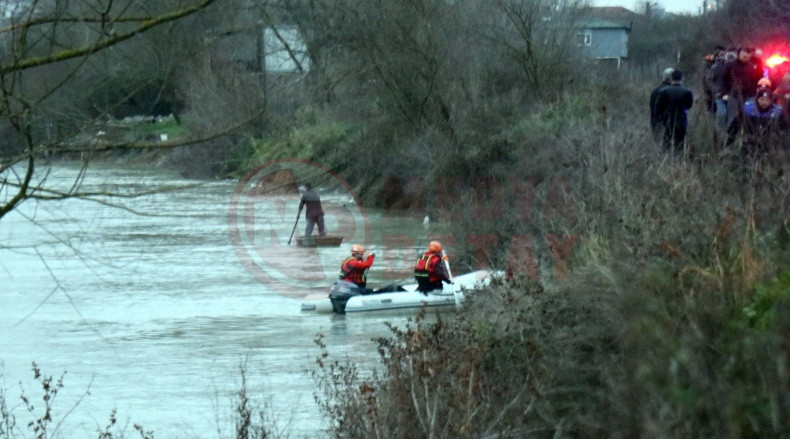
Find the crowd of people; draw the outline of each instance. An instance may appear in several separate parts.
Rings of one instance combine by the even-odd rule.
[[[720,137],[726,146],[733,145],[741,135],[741,156],[745,163],[765,154],[781,152],[783,147],[782,134],[790,125],[790,63],[786,61],[777,66],[765,66],[761,49],[747,47],[727,48],[718,46],[714,52],[706,56],[703,69],[703,102],[708,113],[712,115]],[[683,85],[683,73],[671,67],[663,71],[663,81],[652,92],[650,98],[650,122],[654,135],[667,149],[683,150],[688,126],[688,110],[692,107],[693,93]]]

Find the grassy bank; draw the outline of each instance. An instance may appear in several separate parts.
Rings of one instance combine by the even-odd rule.
[[[341,361],[322,360],[318,378],[332,437],[787,437],[790,433],[790,362],[790,254],[787,215],[790,192],[785,157],[775,156],[747,167],[741,166],[736,146],[725,149],[715,142],[707,115],[698,108],[691,113],[692,127],[687,154],[672,157],[655,144],[647,131],[646,88],[610,95],[606,93],[561,100],[522,120],[503,136],[513,146],[498,152],[503,158],[484,162],[487,171],[536,177],[566,176],[572,189],[575,216],[564,222],[542,220],[520,221],[511,202],[498,222],[477,223],[466,217],[454,224],[457,236],[494,232],[498,239],[488,262],[500,269],[507,263],[507,238],[515,233],[579,235],[564,279],[552,276],[552,260],[545,251],[539,279],[521,279],[476,292],[456,318],[429,325],[417,320],[408,330],[393,329],[392,337],[379,341],[382,368],[373,376]],[[472,245],[460,240],[460,262],[470,269],[480,262]]]

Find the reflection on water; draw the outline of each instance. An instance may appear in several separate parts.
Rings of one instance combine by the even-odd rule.
[[[405,322],[405,316],[335,316],[300,314],[299,301],[266,289],[241,264],[230,243],[226,213],[235,182],[212,182],[185,190],[120,201],[126,207],[144,215],[81,200],[37,204],[31,201],[0,221],[0,357],[4,367],[2,385],[15,406],[20,381],[31,398],[41,395],[31,378],[30,364],[35,361],[46,374],[57,375],[66,370],[65,385],[55,404],[60,416],[79,403],[58,431],[65,437],[91,437],[107,423],[112,408],[118,409],[119,422],[139,423],[162,438],[232,437],[232,396],[240,382],[239,366],[246,361],[248,386],[257,403],[270,402],[280,426],[287,425],[291,437],[321,437],[324,424],[313,399],[314,385],[304,371],[313,367],[318,350],[313,339],[321,332],[332,354],[373,366],[377,358],[371,338],[387,334],[383,321]],[[86,189],[135,187],[144,190],[163,185],[194,184],[157,170],[93,168],[85,181]],[[407,273],[414,249],[406,249],[403,256],[390,259],[388,273],[380,262],[369,274],[372,283],[385,278],[387,283]],[[376,211],[367,210],[374,233],[413,233],[415,243],[423,231],[420,223],[383,224]],[[69,186],[78,168],[63,165],[49,177],[51,183]],[[345,246],[324,251],[339,263],[349,249]]]

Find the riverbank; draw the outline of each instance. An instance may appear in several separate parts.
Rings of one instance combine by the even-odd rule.
[[[782,437],[790,434],[790,235],[786,214],[790,196],[790,175],[781,155],[742,166],[737,147],[718,146],[711,115],[696,107],[690,114],[690,134],[684,154],[671,154],[651,139],[643,106],[623,93],[615,106],[609,101],[578,118],[567,112],[592,106],[556,104],[518,126],[526,132],[520,147],[496,151],[508,159],[474,168],[502,177],[471,186],[465,178],[450,180],[450,213],[458,214],[450,229],[459,257],[453,267],[490,265],[501,269],[515,262],[529,262],[516,280],[472,295],[458,318],[434,324],[415,323],[408,331],[394,330],[389,338],[378,341],[383,373],[371,377],[351,363],[323,368],[324,411],[333,421],[334,437],[475,437],[512,436],[608,438],[649,437]],[[553,175],[568,183],[551,197]],[[513,237],[523,239],[514,252]],[[525,143],[532,136],[543,141]]]

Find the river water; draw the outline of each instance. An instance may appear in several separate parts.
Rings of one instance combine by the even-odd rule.
[[[299,288],[265,286],[242,262],[229,232],[229,207],[237,181],[200,183],[190,188],[135,198],[112,200],[123,208],[78,199],[26,203],[0,221],[0,359],[2,363],[2,389],[22,431],[26,417],[18,395],[26,393],[41,411],[40,388],[33,379],[30,363],[35,362],[46,375],[60,376],[65,371],[64,386],[55,400],[54,425],[60,423],[56,437],[97,437],[114,408],[128,435],[137,436],[130,425],[140,424],[159,438],[233,438],[232,409],[241,380],[240,367],[244,362],[250,395],[255,403],[268,406],[269,417],[290,437],[324,437],[325,422],[314,401],[315,383],[306,371],[313,369],[319,351],[314,342],[317,333],[323,334],[332,357],[351,360],[365,367],[374,367],[378,359],[372,338],[387,334],[384,321],[404,325],[407,316],[336,316],[303,314],[299,309]],[[160,170],[93,165],[82,183],[82,190],[144,190],[196,184]],[[419,220],[396,224],[382,222],[380,213],[368,208],[365,213],[375,236],[388,228],[417,237],[423,231]],[[80,169],[75,163],[56,166],[47,178],[51,187],[69,188]],[[280,238],[289,234],[296,209],[294,198],[276,224]],[[341,247],[322,250],[321,258],[340,262],[347,255],[349,241]],[[368,277],[394,279],[404,273],[384,272],[379,263]],[[299,248],[282,255],[296,267],[299,263]],[[329,217],[327,226],[331,232],[340,226]]]

